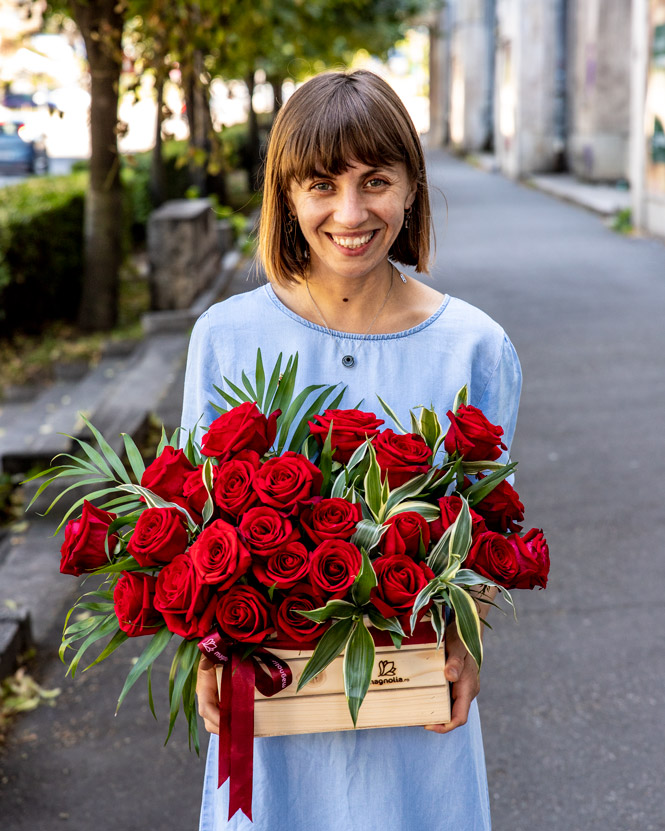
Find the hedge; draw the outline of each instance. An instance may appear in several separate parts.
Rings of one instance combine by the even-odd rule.
[[[57,319],[71,320],[75,318],[80,298],[83,264],[83,229],[84,201],[88,176],[82,172],[67,176],[34,178],[2,189],[0,204],[0,332],[7,336],[18,330],[38,332],[46,321]]]

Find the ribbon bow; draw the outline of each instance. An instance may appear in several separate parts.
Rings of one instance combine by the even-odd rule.
[[[292,681],[292,674],[288,664],[266,649],[258,647],[247,655],[247,644],[225,643],[219,633],[214,632],[197,644],[200,650],[213,664],[223,664],[219,704],[220,723],[218,771],[218,788],[229,779],[229,821],[239,809],[252,821],[253,746],[254,732],[254,688],[258,689],[262,695],[269,697],[286,688]]]

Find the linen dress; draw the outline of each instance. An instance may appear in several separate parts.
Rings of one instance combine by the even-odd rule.
[[[333,332],[298,316],[281,303],[269,284],[212,306],[194,325],[188,357],[182,425],[188,428],[208,426],[217,415],[209,401],[225,406],[213,386],[225,387],[223,375],[239,385],[242,369],[253,382],[257,347],[261,348],[267,374],[281,352],[285,358],[297,351],[300,358],[296,388],[316,383],[347,385],[341,408],[358,406],[385,419],[385,427],[395,428],[376,399],[377,394],[390,405],[406,428],[410,424],[409,409],[420,405],[435,406],[443,425],[459,388],[469,385],[469,403],[481,408],[491,422],[503,426],[505,444],[510,445],[515,428],[522,374],[515,350],[501,327],[479,309],[446,295],[439,308],[420,325],[398,333],[361,335]],[[210,736],[199,831],[408,831],[490,831],[490,815],[482,738],[477,706],[474,700],[467,724],[443,736],[417,727],[387,728],[255,739],[254,760],[253,824],[240,811],[228,822],[228,782],[217,790],[217,735]],[[352,369],[342,365],[341,357],[353,353],[357,359]]]

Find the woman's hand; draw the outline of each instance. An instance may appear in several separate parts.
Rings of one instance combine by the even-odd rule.
[[[478,667],[461,640],[457,631],[456,623],[453,622],[446,627],[445,638],[446,651],[447,655],[444,674],[446,679],[452,683],[452,706],[451,721],[445,724],[431,725],[426,725],[425,729],[442,734],[450,732],[467,722],[469,710],[472,701],[478,694],[480,688]]]
[[[196,692],[198,700],[199,715],[203,718],[205,729],[211,733],[219,734],[219,714],[217,682],[215,665],[204,656],[201,656],[198,667]]]

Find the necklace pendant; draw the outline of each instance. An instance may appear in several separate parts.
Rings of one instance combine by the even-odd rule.
[[[342,363],[344,367],[350,368],[354,366],[355,364],[355,360],[353,356],[351,355],[344,355],[342,359]]]

